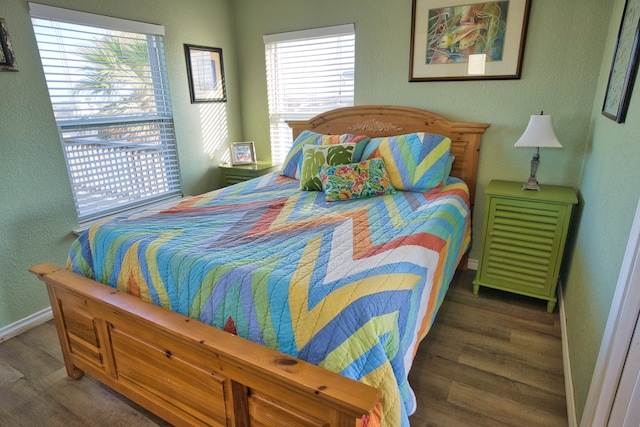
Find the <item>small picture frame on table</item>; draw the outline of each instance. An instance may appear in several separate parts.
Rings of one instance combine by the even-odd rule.
[[[253,141],[247,141],[245,142],[237,142],[231,143],[230,147],[231,155],[231,165],[238,165],[257,164],[256,156],[255,151],[255,146]]]

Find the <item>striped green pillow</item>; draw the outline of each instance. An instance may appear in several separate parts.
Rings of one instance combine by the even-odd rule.
[[[442,188],[450,152],[451,141],[448,137],[440,135],[421,132],[409,134],[371,139],[363,152],[362,160],[380,157],[384,158],[386,169],[389,174],[393,187],[398,190],[415,191],[419,192],[438,191]]]

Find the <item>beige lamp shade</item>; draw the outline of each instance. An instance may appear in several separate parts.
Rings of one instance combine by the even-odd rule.
[[[551,147],[560,148],[562,147],[557,138],[553,129],[551,115],[531,115],[530,120],[523,134],[514,145],[516,147]]]
[[[537,170],[540,162],[539,147],[561,148],[562,147],[557,138],[553,129],[551,118],[549,115],[541,115],[531,115],[530,120],[523,134],[514,145],[516,147],[531,147],[535,149],[531,164],[530,176],[527,182],[522,187],[523,190],[531,190],[542,191],[536,178]]]

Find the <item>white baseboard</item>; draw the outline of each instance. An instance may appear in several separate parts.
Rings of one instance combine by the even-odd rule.
[[[0,328],[0,342],[5,341],[26,331],[50,320],[53,318],[52,309],[48,307],[27,317],[17,321],[2,328]]]
[[[558,303],[560,319],[563,361],[563,368],[565,383],[565,390],[567,409],[568,427],[577,427],[577,420],[573,385],[572,374],[570,363],[569,349],[569,345],[566,332],[566,314],[564,305],[563,288],[561,281],[558,287]]]

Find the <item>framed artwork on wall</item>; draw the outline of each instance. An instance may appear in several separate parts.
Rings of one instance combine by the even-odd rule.
[[[410,55],[410,82],[454,80],[498,79],[518,79],[520,75],[530,7],[530,0],[493,1],[473,3],[462,0],[413,0]]]
[[[638,52],[640,40],[640,0],[627,0],[625,6],[617,40],[603,105],[602,114],[618,123],[624,123],[637,71],[639,58]]]
[[[252,164],[256,164],[257,162],[254,143],[253,141],[249,141],[245,142],[237,142],[231,143],[230,147],[231,151],[231,164],[234,165]]]
[[[0,18],[0,71],[18,71],[18,69],[9,35],[7,30],[6,23],[5,19]]]
[[[223,62],[222,55],[222,49],[209,47],[184,44],[187,66],[188,77],[191,99],[191,103],[212,102],[226,102],[226,93]]]

